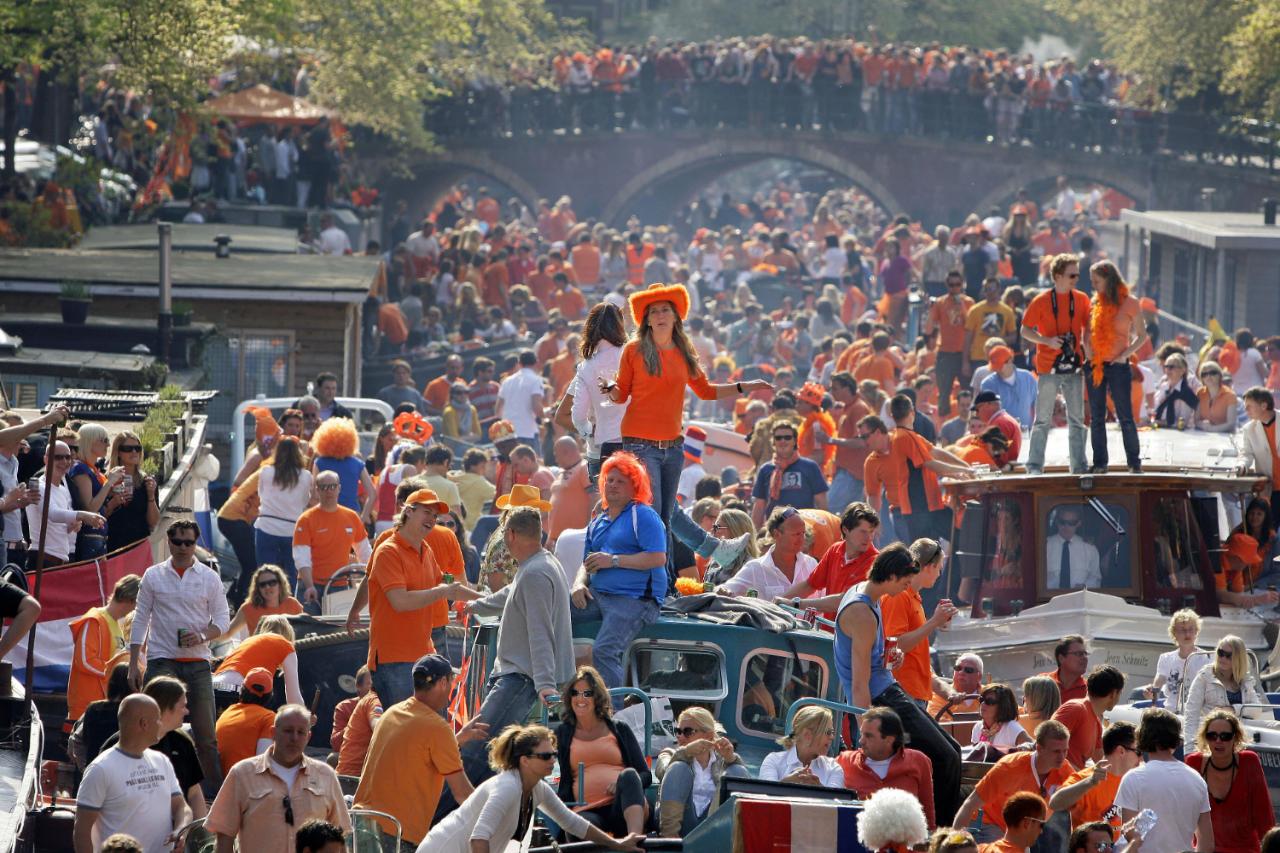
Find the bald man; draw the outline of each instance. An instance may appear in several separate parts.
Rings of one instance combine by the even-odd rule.
[[[554,443],[553,452],[556,464],[562,470],[555,478],[550,491],[551,509],[547,520],[548,548],[552,549],[562,530],[586,528],[591,506],[597,496],[588,475],[587,466],[576,438],[571,436],[562,436]]]
[[[116,833],[126,833],[139,841],[145,853],[161,853],[168,850],[174,832],[188,821],[190,814],[169,759],[151,748],[159,739],[161,728],[161,712],[156,700],[139,693],[125,697],[118,711],[119,739],[117,745],[103,751],[87,768],[79,789],[74,828],[74,853],[92,853],[100,848],[102,840]]]
[[[311,614],[319,615],[323,589],[332,576],[340,569],[353,562],[366,563],[372,552],[365,526],[357,513],[339,503],[340,479],[335,471],[324,471],[315,476],[315,485],[319,503],[303,512],[296,523],[292,543],[292,552],[298,571],[298,596]]]

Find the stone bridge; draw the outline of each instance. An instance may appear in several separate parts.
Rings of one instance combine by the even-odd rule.
[[[892,214],[903,212],[928,223],[961,221],[966,214],[1008,202],[1023,185],[1037,197],[1047,197],[1058,175],[1068,175],[1077,187],[1091,182],[1110,186],[1136,199],[1139,209],[1195,209],[1204,188],[1213,188],[1215,209],[1254,210],[1266,196],[1280,196],[1280,177],[1260,168],[1208,164],[1166,155],[1103,153],[1024,146],[1010,147],[918,137],[886,137],[857,133],[694,129],[580,135],[446,140],[447,150],[419,161],[411,178],[389,188],[390,199],[405,199],[412,209],[424,209],[465,176],[505,185],[532,207],[538,199],[571,195],[578,216],[599,218],[617,227],[634,213],[646,222],[661,222],[715,180],[740,167],[771,158],[782,158],[825,170],[861,188]]]

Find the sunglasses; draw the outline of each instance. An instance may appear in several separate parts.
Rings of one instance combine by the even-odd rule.
[[[1168,371],[1177,369],[1181,369],[1181,365],[1171,364],[1163,365],[1163,370]]]
[[[1111,842],[1100,842],[1095,845],[1099,853],[1108,853],[1115,848],[1115,844]]]
[[[594,689],[589,688],[581,691],[572,688],[569,692],[570,698],[592,698],[596,695]]]
[[[121,445],[118,452],[125,453],[133,453],[142,451],[141,445]]]
[[[455,529],[456,526],[452,520],[447,521],[438,521],[437,526],[443,527],[449,529]]]
[[[549,761],[555,758],[557,754],[555,751],[547,751],[543,752],[534,752],[528,753],[528,756],[539,759],[543,761]]]
[[[1233,652],[1230,650],[1218,648],[1216,653],[1219,658],[1231,659],[1233,656]]]
[[[279,580],[275,578],[258,581],[258,587],[263,588],[275,586],[279,586]]]
[[[717,523],[713,524],[711,529],[712,531],[723,530],[728,531],[729,529],[728,525],[722,524]]]
[[[1068,275],[1064,276],[1070,280],[1074,280],[1079,279],[1080,275],[1079,273],[1066,274]]]
[[[966,674],[975,674],[980,671],[975,667],[964,665],[957,665],[953,668],[955,672],[962,672]]]
[[[690,737],[701,732],[703,730],[693,727],[678,727],[673,730],[678,735]]]
[[[1205,736],[1206,740],[1212,742],[1229,742],[1235,739],[1236,736],[1234,732],[1206,731]]]
[[[283,799],[284,814],[285,822],[291,826],[294,824],[294,818],[291,801],[290,797],[286,795]]]
[[[780,441],[795,441],[797,437],[793,434],[776,434],[772,436],[773,441],[777,442]]]
[[[340,488],[340,484],[322,484],[317,486],[317,489],[321,491],[329,491],[336,490]]]
[[[169,541],[172,546],[177,547],[194,547],[196,543],[196,539],[184,539],[170,538]]]
[[[54,454],[53,459],[56,461],[68,461],[72,459],[72,455],[68,454]]]

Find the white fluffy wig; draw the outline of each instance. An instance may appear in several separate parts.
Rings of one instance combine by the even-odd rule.
[[[868,850],[878,851],[894,847],[912,847],[928,840],[929,835],[927,822],[922,806],[916,797],[907,791],[893,788],[884,788],[874,793],[867,801],[857,823],[859,840]]]

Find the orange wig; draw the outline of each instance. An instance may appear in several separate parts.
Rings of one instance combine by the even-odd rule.
[[[616,470],[630,481],[634,491],[633,500],[643,504],[650,504],[653,496],[649,477],[645,465],[633,454],[626,452],[615,452],[602,465],[598,481],[599,490],[605,507],[609,509],[605,492],[605,484],[607,476],[611,471]]]
[[[355,455],[359,447],[359,439],[355,425],[350,419],[341,417],[330,417],[317,428],[311,440],[311,445],[319,457],[344,459]]]

